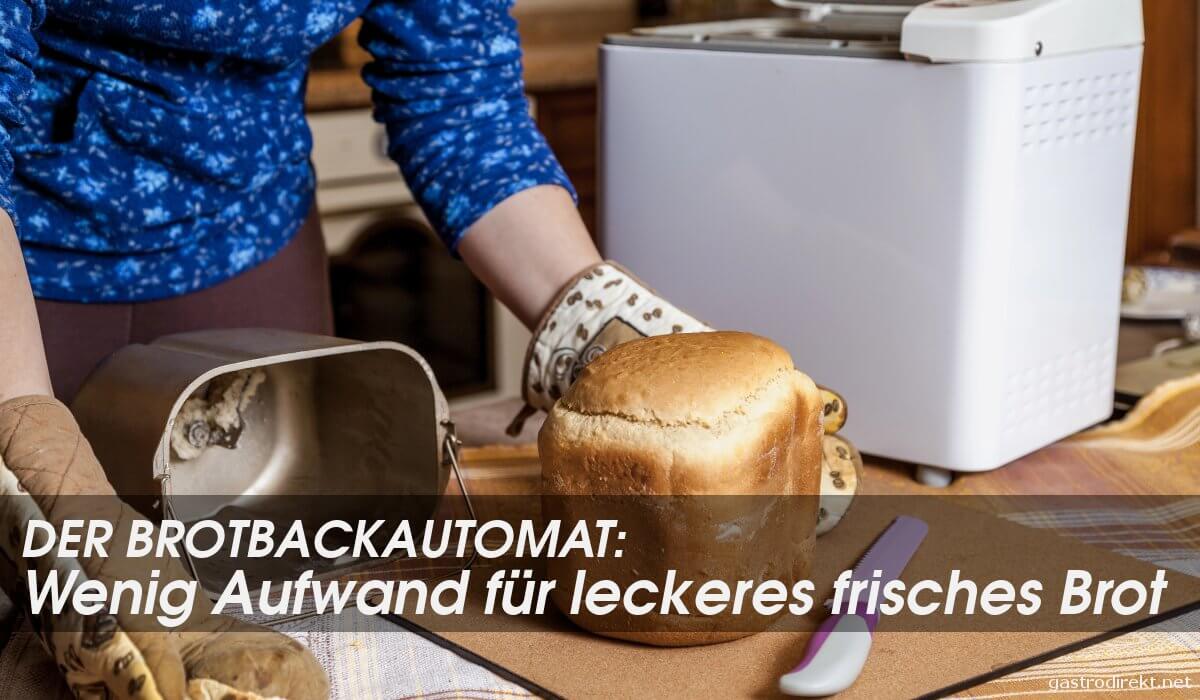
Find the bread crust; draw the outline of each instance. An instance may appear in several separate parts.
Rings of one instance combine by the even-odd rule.
[[[618,346],[591,364],[551,412],[539,435],[545,517],[568,520],[616,518],[628,534],[621,559],[568,558],[547,561],[548,574],[562,583],[551,596],[563,611],[569,614],[569,584],[580,569],[588,571],[588,580],[611,579],[623,586],[641,578],[661,582],[670,568],[682,579],[735,581],[777,579],[788,585],[809,575],[814,543],[821,460],[823,399],[813,381],[795,369],[786,351],[766,339],[743,333],[708,333],[650,338]],[[620,609],[606,616],[571,615],[578,625],[599,634],[656,645],[675,646],[713,643],[742,637],[767,627],[778,616],[631,615]]]
[[[555,407],[584,415],[606,415],[668,427],[688,425],[714,427],[745,409],[756,400],[756,392],[768,382],[794,369],[791,358],[783,348],[764,338],[739,331],[656,336],[625,343],[610,350],[585,367],[576,381]]]

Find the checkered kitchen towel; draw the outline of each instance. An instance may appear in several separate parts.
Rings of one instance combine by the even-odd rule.
[[[1007,519],[1034,528],[1044,529],[1165,568],[1200,576],[1200,497],[1191,494],[1200,493],[1200,375],[1166,385],[1145,398],[1124,421],[1099,428],[1072,440],[1072,446],[1116,454],[1120,465],[1136,470],[1142,458],[1152,457],[1155,464],[1180,472],[1175,488],[1190,495],[1173,498],[1097,499],[1093,505],[1074,500],[1075,506],[1006,514]],[[1088,696],[1126,697],[1140,693],[1147,697],[1200,697],[1200,612],[1196,612],[1074,652],[961,693],[960,697],[993,698],[1088,692]],[[1178,488],[1190,479],[1195,485],[1192,489]]]
[[[377,698],[381,700],[449,700],[456,698],[471,700],[511,700],[534,697],[524,689],[416,634],[382,618],[347,612],[335,620],[329,615],[301,620],[276,628],[306,644],[329,674],[331,685],[331,700],[361,700]]]
[[[1200,697],[1200,612],[1194,612],[1140,631],[1121,636],[998,679],[962,693],[958,697],[991,698],[1060,694],[1087,690],[1090,695],[1122,695],[1143,691],[1153,696]],[[1119,509],[1110,507],[1013,513],[1004,517],[1027,526],[1051,530],[1081,541],[1187,574],[1200,575],[1200,499],[1189,497],[1143,508]]]

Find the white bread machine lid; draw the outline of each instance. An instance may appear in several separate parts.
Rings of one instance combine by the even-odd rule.
[[[1145,43],[1141,0],[934,0],[922,3],[917,0],[885,0],[845,1],[833,3],[802,0],[772,0],[778,6],[802,10],[807,17],[817,21],[832,13],[849,15],[864,11],[906,13],[901,30],[901,51],[907,58],[938,63],[1016,61],[1141,45]]]

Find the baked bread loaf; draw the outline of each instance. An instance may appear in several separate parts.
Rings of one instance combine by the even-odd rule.
[[[602,635],[667,646],[702,644],[738,638],[765,629],[777,616],[757,616],[747,609],[738,615],[629,614],[622,607],[606,615],[570,614],[570,597],[578,570],[587,570],[587,581],[613,580],[623,589],[639,578],[662,583],[668,570],[675,570],[677,579],[724,582],[778,580],[788,585],[808,577],[814,545],[822,454],[822,396],[813,381],[795,369],[788,353],[770,340],[745,333],[716,332],[653,337],[620,344],[589,364],[551,411],[539,435],[544,516],[569,522],[615,517],[626,534],[620,558],[567,557],[547,560],[548,575],[559,583],[552,595],[559,608],[583,628]]]

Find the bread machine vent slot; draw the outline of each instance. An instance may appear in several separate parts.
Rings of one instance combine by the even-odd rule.
[[[1116,347],[1110,339],[1058,355],[1043,363],[1029,366],[1008,376],[1005,387],[1005,437],[1032,432],[1037,432],[1063,415],[1069,415],[1077,411],[1084,403],[1095,399],[1098,394],[1110,395],[1111,389],[1102,379],[1110,375]]]
[[[1025,152],[1071,146],[1127,134],[1131,131],[1136,119],[1138,76],[1132,71],[1081,77],[1076,79],[1032,84],[1024,88],[1024,113],[1022,127],[1022,147]]]

